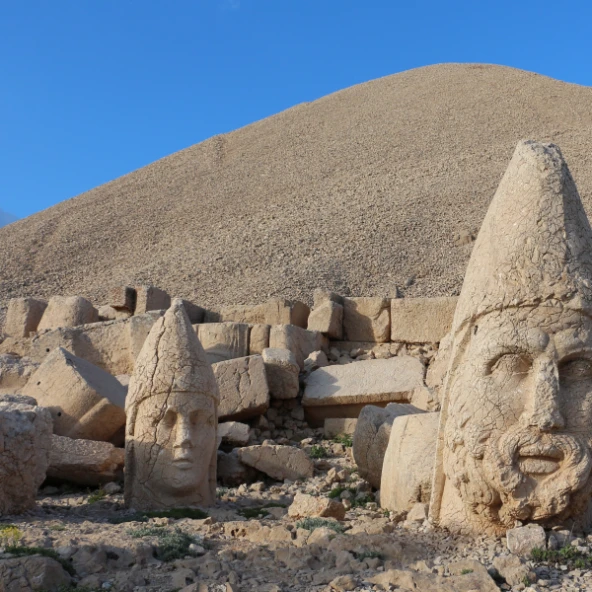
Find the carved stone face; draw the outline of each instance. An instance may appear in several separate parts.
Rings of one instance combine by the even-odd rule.
[[[186,495],[209,483],[210,460],[215,453],[217,443],[216,434],[217,427],[215,400],[208,396],[183,392],[172,392],[168,397],[165,406],[154,407],[155,403],[163,401],[158,398],[145,400],[139,407],[135,433],[141,444],[144,458],[137,468],[137,478],[140,483],[148,485],[152,494],[161,497]]]
[[[449,419],[444,432],[444,468],[447,478],[459,492],[468,520],[510,527],[518,520],[549,521],[556,517],[562,519],[582,513],[590,497],[592,458],[592,320],[582,314],[557,307],[542,307],[509,309],[485,315],[471,328],[457,367],[451,370]]]

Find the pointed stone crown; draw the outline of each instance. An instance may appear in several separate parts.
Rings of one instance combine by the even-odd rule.
[[[184,308],[182,300],[176,298],[163,317],[156,322],[150,332],[137,359],[126,402],[126,409],[137,405],[147,398],[165,396],[173,391],[206,395],[218,401],[219,397],[217,384],[210,363]]]
[[[472,252],[455,315],[453,326],[453,335],[479,317],[490,312],[511,307],[523,307],[539,305],[562,306],[592,314],[592,231],[572,176],[557,145],[526,140],[519,143],[490,205]]]

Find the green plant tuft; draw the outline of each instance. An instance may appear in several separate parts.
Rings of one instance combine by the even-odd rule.
[[[250,508],[243,508],[238,510],[237,513],[245,518],[249,519],[254,518],[262,518],[269,513],[266,508],[279,507],[285,508],[287,504],[283,504],[278,502],[270,502],[263,505]]]
[[[333,442],[336,443],[341,444],[346,447],[352,447],[353,445],[353,436],[350,434],[339,434],[333,438]]]
[[[461,571],[461,575],[467,575],[473,573],[473,569],[464,569]]]
[[[308,530],[313,530],[317,528],[324,527],[331,529],[340,534],[344,532],[344,526],[338,522],[324,519],[320,518],[314,518],[308,517],[301,520],[296,523],[296,527]]]
[[[366,559],[373,558],[384,560],[384,554],[378,551],[374,550],[363,550],[358,552],[354,551],[353,554],[358,561],[362,561]]]
[[[194,538],[188,534],[177,528],[173,530],[162,526],[146,526],[136,529],[129,530],[128,534],[134,538],[142,538],[152,536],[158,539],[156,551],[156,557],[164,562],[168,562],[182,558],[189,554],[189,546],[194,542]]]
[[[346,489],[344,486],[338,486],[334,488],[328,493],[328,497],[332,499],[339,498],[340,496]]]
[[[90,494],[87,500],[87,503],[92,504],[99,502],[105,499],[107,495],[107,494],[103,489],[99,489],[94,492]]]
[[[328,453],[326,449],[322,446],[318,445],[313,445],[310,449],[308,453],[310,458],[317,459],[325,458],[328,457]]]

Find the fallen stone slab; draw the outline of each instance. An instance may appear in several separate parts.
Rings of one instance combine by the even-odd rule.
[[[39,555],[28,556],[0,559],[0,592],[33,591],[55,591],[69,588],[72,579],[59,562],[52,558]]]
[[[372,405],[365,406],[360,413],[353,438],[353,456],[358,467],[360,476],[370,483],[375,489],[380,489],[383,463],[391,432],[391,428],[395,419],[400,416],[421,413],[420,409],[410,404],[390,403],[384,408]]]
[[[358,297],[354,298],[343,298],[343,339],[349,341],[389,342],[391,324],[390,317],[390,300],[385,298]]]
[[[343,306],[330,300],[327,300],[319,306],[314,308],[310,314],[308,320],[308,330],[318,331],[324,334],[331,340],[341,340],[343,336]]]
[[[314,331],[309,331],[293,325],[284,325],[272,326],[270,333],[270,348],[281,349],[286,349],[292,352],[300,369],[304,370],[304,362],[309,355],[326,347],[328,341],[320,332]]]
[[[382,508],[394,511],[408,511],[418,503],[428,504],[430,500],[439,420],[439,412],[399,416],[393,421],[388,445],[384,457],[380,487],[380,504]]]
[[[363,406],[371,404],[383,406],[390,402],[409,402],[411,395],[416,388],[423,385],[424,367],[418,359],[408,356],[402,356],[388,359],[358,361],[345,365],[335,365],[316,370],[308,377],[302,401],[308,420],[317,426],[321,425],[325,418],[348,417],[357,418]]]
[[[171,299],[168,293],[156,287],[147,285],[143,285],[135,287],[136,295],[136,302],[134,314],[138,315],[157,310],[165,310],[169,308],[171,304]]]
[[[27,358],[21,358],[20,356],[7,354],[0,354],[0,393],[8,394],[6,393],[18,394],[27,383],[31,376],[37,369],[40,365]]]
[[[438,343],[450,331],[458,297],[440,297],[436,298],[399,298],[391,300],[391,341],[411,343]]]
[[[238,457],[241,462],[258,470],[277,480],[281,481],[288,479],[293,481],[301,479],[307,479],[313,477],[314,467],[313,463],[303,450],[291,446],[273,445],[256,445],[238,449],[237,450]]]
[[[219,387],[220,399],[218,410],[218,421],[238,421],[261,415],[269,408],[269,391],[265,369],[265,365],[262,356],[255,355],[219,362],[212,365],[213,370]]]
[[[265,366],[271,399],[292,399],[297,397],[299,392],[299,373],[300,369],[293,353],[287,349],[271,348],[267,348],[262,351],[262,356]]]
[[[35,506],[37,490],[45,478],[49,460],[52,423],[50,412],[45,408],[37,406],[33,398],[16,395],[1,395],[0,403],[0,516],[21,513]]]
[[[62,327],[71,327],[98,322],[98,312],[90,301],[80,296],[65,297],[59,296],[55,296],[50,298],[37,329],[40,332],[46,330]]]
[[[249,325],[241,323],[224,322],[220,323],[206,323],[194,325],[198,337],[207,355],[208,359],[212,364],[233,359],[246,357],[249,353]]]
[[[296,519],[308,517],[317,517],[334,518],[338,520],[344,520],[346,511],[345,508],[341,502],[326,497],[314,496],[298,492],[295,496],[293,502],[288,509],[288,514],[291,518]]]
[[[324,421],[324,434],[326,439],[331,439],[339,435],[353,435],[356,429],[358,418],[326,418]]]
[[[232,421],[229,422],[219,423],[217,433],[219,439],[222,444],[232,446],[244,446],[248,444],[250,432],[250,429],[248,425],[240,422]]]
[[[41,319],[47,307],[47,302],[43,300],[31,298],[18,298],[9,300],[4,327],[4,334],[17,338],[28,337],[30,333],[37,331]]]
[[[125,455],[124,448],[118,448],[107,442],[103,442],[79,439],[75,440],[53,434],[51,438],[51,447],[47,477],[59,481],[63,481],[81,485],[95,487],[103,484],[122,480]]]
[[[40,406],[48,408],[53,419],[53,429],[55,434],[72,438],[102,441],[110,441],[121,429],[125,424],[125,405],[126,389],[115,377],[60,347],[50,353],[23,389],[23,394],[34,397]]]

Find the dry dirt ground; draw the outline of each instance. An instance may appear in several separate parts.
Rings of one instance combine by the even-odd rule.
[[[345,295],[393,296],[398,287],[407,296],[455,295],[460,288],[471,247],[468,237],[478,231],[489,203],[519,138],[557,142],[568,161],[588,212],[592,214],[592,89],[505,67],[475,64],[446,64],[417,69],[365,83],[298,106],[228,134],[217,136],[0,230],[0,304],[11,296],[81,294],[100,304],[110,286],[149,283],[205,306],[257,303],[276,296],[309,300],[315,287],[329,288]]]

